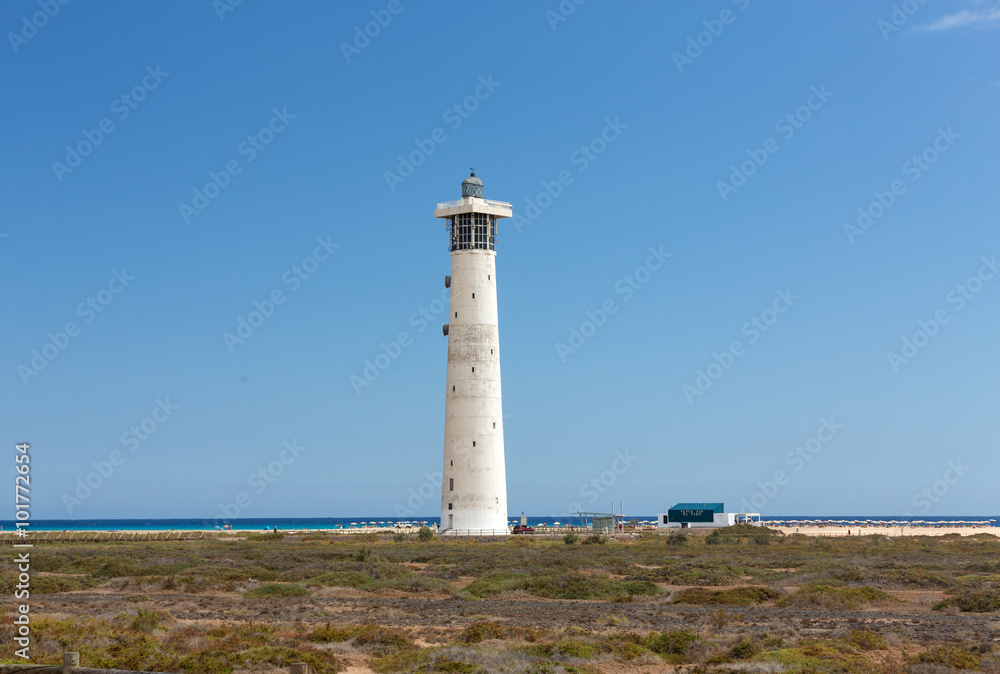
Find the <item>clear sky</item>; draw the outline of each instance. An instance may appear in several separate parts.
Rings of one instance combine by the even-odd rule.
[[[433,218],[435,202],[455,199],[471,166],[485,183],[485,197],[512,202],[517,219],[503,222],[497,248],[508,490],[511,514],[556,515],[623,502],[626,513],[652,514],[677,501],[717,501],[770,514],[997,514],[1000,293],[997,168],[1000,151],[1000,8],[995,1],[765,3],[759,0],[670,3],[539,2],[510,8],[477,3],[378,2],[73,2],[13,0],[0,6],[0,84],[3,94],[0,244],[0,433],[12,468],[15,442],[31,442],[33,515],[40,518],[163,517],[244,517],[439,514],[446,350],[443,278],[450,266],[443,223]]]

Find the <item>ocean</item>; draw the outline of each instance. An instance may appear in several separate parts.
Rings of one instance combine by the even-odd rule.
[[[231,525],[232,529],[289,530],[376,527],[390,527],[396,522],[418,522],[432,526],[440,521],[438,517],[417,516],[413,518],[380,517],[340,518],[284,518],[146,519],[115,519],[31,520],[28,529],[39,531],[86,531],[185,530],[213,530],[224,525]],[[765,516],[764,520],[775,521],[779,520],[789,525],[820,520],[831,523],[841,523],[846,526],[870,520],[874,523],[904,520],[929,524],[940,522],[971,521],[980,522],[989,521],[991,527],[999,527],[1000,516],[924,516],[908,518],[897,516],[775,516]],[[527,516],[530,526],[579,523],[579,518],[563,517]],[[655,515],[628,516],[626,520],[636,519],[640,522],[655,524]],[[2,531],[9,531],[15,528],[15,520],[0,520]],[[514,524],[518,523],[518,518],[510,518],[509,523]]]

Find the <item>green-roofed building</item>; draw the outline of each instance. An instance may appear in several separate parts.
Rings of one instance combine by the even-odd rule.
[[[697,527],[721,527],[730,526],[738,522],[758,523],[760,519],[759,513],[726,513],[724,503],[700,502],[702,503],[678,503],[669,509],[667,513],[662,513],[658,516],[657,527],[678,527],[682,528]]]

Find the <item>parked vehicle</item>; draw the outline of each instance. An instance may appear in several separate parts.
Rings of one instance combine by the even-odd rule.
[[[517,524],[513,527],[512,532],[514,534],[534,534],[534,528],[526,525]]]

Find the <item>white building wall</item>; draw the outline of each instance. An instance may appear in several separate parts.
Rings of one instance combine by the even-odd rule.
[[[731,526],[735,524],[737,513],[713,513],[713,522],[696,522],[688,524],[688,528],[710,528]],[[664,522],[668,514],[660,512],[657,516],[657,528],[681,528],[681,523],[677,522]]]
[[[451,292],[448,319],[448,351],[441,523],[444,531],[488,530],[499,534],[507,534],[507,508],[501,391],[500,358],[495,259],[495,251],[474,249],[452,251]]]

